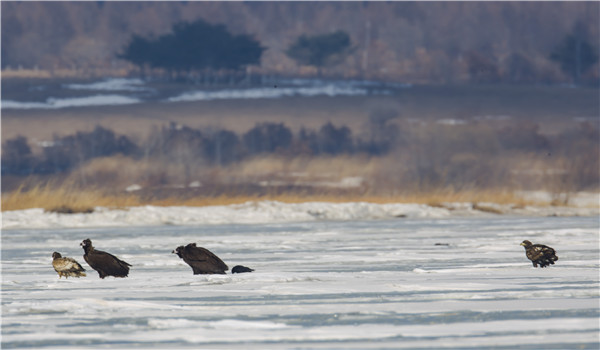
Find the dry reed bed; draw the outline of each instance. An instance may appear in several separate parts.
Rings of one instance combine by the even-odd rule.
[[[162,160],[143,159],[135,160],[121,156],[116,156],[93,159],[71,172],[47,178],[28,177],[14,182],[14,186],[5,187],[2,196],[2,211],[41,208],[49,211],[66,212],[88,212],[97,207],[130,207],[146,205],[167,206],[203,206],[236,204],[249,201],[272,200],[290,203],[316,201],[335,202],[412,203],[440,206],[452,202],[481,204],[491,203],[521,206],[529,204],[548,205],[553,203],[527,201],[514,193],[536,187],[527,185],[526,180],[534,180],[550,193],[569,193],[569,188],[556,179],[542,175],[500,179],[494,187],[477,187],[473,184],[457,187],[435,185],[419,187],[414,181],[406,177],[406,161],[393,155],[385,157],[342,156],[329,157],[297,157],[289,158],[278,156],[253,158],[224,167],[208,166],[200,162],[170,164]],[[500,164],[503,169],[540,169],[541,174],[548,166],[546,157],[542,160],[528,156],[514,156],[509,162]],[[132,192],[124,191],[131,184],[141,184],[141,190]],[[354,179],[348,188],[343,180]]]
[[[64,213],[90,212],[96,207],[120,208],[146,205],[165,206],[204,206],[237,204],[252,201],[270,200],[288,203],[295,203],[315,201],[340,203],[360,201],[374,203],[409,203],[426,204],[434,206],[444,206],[443,203],[456,202],[511,204],[518,206],[529,204],[509,191],[490,190],[486,191],[468,190],[469,191],[440,190],[423,193],[384,196],[349,194],[335,195],[324,193],[317,193],[303,194],[292,193],[257,195],[227,195],[201,196],[189,198],[183,198],[179,196],[171,196],[159,198],[144,197],[137,194],[124,192],[116,193],[100,189],[83,190],[65,185],[57,187],[48,184],[31,187],[27,189],[23,187],[2,196],[2,211],[27,209],[32,208],[42,208],[46,210]]]

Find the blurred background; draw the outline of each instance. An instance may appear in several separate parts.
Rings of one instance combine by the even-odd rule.
[[[43,188],[75,192],[94,189],[106,196],[135,196],[135,203],[188,203],[191,198],[228,197],[273,198],[284,195],[299,198],[419,200],[430,201],[430,194],[495,194],[485,200],[503,200],[496,194],[542,191],[551,202],[566,204],[574,192],[599,190],[599,26],[600,2],[124,2],[98,1],[94,2],[1,2],[2,130],[2,178],[3,210],[32,204],[10,204],[7,196]]]

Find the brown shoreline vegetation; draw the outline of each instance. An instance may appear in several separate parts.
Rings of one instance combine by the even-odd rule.
[[[199,196],[181,195],[189,190],[184,189],[163,191],[157,190],[152,194],[148,191],[139,191],[139,193],[117,192],[99,189],[78,189],[68,185],[64,185],[56,187],[49,183],[43,185],[39,184],[29,188],[22,186],[15,190],[2,195],[2,211],[19,210],[35,208],[41,208],[48,212],[54,212],[63,214],[82,213],[92,213],[95,207],[105,207],[113,209],[124,209],[130,207],[150,205],[157,206],[209,206],[239,204],[251,201],[258,201],[267,200],[287,203],[320,202],[342,203],[347,202],[365,202],[381,204],[392,203],[409,203],[424,204],[437,207],[445,207],[444,203],[459,202],[473,203],[473,209],[493,212],[493,208],[478,203],[510,204],[514,207],[521,207],[529,204],[548,205],[548,203],[535,203],[526,200],[509,191],[501,190],[472,190],[456,191],[451,189],[437,190],[426,192],[386,195],[361,194],[354,191],[344,191],[314,190],[309,192],[305,191],[279,191],[273,190],[262,193],[246,194],[224,194]]]

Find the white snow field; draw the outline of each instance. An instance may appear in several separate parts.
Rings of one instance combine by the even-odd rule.
[[[108,209],[99,217],[86,220],[73,216],[30,211],[3,213],[2,250],[2,349],[22,348],[67,349],[503,349],[596,349],[600,348],[599,241],[599,219],[598,215],[553,217],[525,215],[416,215],[416,207],[406,207],[396,219],[379,212],[350,216],[352,204],[337,205],[337,216],[310,214],[305,218],[281,205],[280,216],[263,214],[269,210],[241,211],[236,218],[231,208],[219,207],[193,213],[201,216],[185,221],[171,212],[177,209],[153,207],[145,212],[147,226],[142,225],[141,213],[129,222]],[[255,268],[254,273],[218,275],[193,275],[191,268],[171,252],[175,247],[192,242],[209,249],[232,267],[239,264]],[[90,237],[97,249],[107,251],[133,265],[128,278],[101,278],[83,261],[80,241]],[[555,247],[559,260],[550,268],[533,268],[519,243],[525,239]],[[77,259],[87,271],[87,277],[60,279],[51,266],[52,251]]]

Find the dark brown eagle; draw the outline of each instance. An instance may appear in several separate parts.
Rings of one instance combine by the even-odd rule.
[[[223,261],[210,251],[204,248],[196,246],[196,243],[191,243],[185,246],[180,246],[171,252],[176,254],[193,269],[193,274],[225,274],[228,269],[228,267]]]
[[[58,274],[60,279],[62,276],[69,277],[82,277],[86,276],[85,269],[76,261],[72,258],[68,257],[62,257],[60,253],[54,251],[52,255],[53,260],[52,263],[53,267]]]
[[[85,253],[83,256],[88,265],[99,273],[99,277],[103,279],[107,276],[122,277],[127,277],[131,265],[126,262],[121,260],[109,253],[103,251],[95,250],[90,239],[86,239],[80,244],[83,248]]]
[[[538,267],[538,263],[542,268],[551,265],[555,263],[553,262],[558,260],[554,249],[548,246],[540,244],[532,244],[529,240],[525,240],[519,245],[524,246],[526,253],[527,258],[532,261],[534,267]]]

